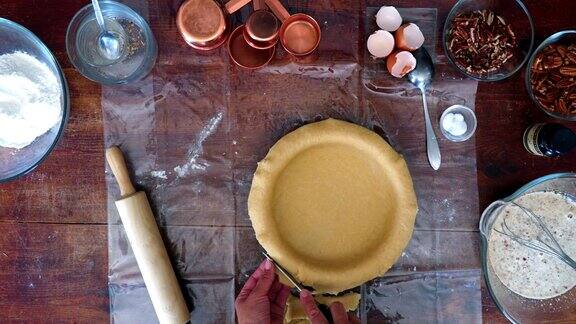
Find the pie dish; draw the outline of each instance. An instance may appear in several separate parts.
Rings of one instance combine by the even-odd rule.
[[[305,286],[311,287],[318,293],[337,293],[357,286],[386,272],[401,254],[411,237],[417,210],[417,203],[409,171],[403,158],[377,134],[363,127],[343,121],[329,119],[304,126],[286,135],[275,144],[257,167],[248,200],[248,209],[257,240],[271,256]]]

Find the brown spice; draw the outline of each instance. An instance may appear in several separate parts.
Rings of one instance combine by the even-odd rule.
[[[500,16],[489,10],[477,10],[477,11],[461,13],[454,18],[448,34],[448,49],[452,54],[457,65],[469,73],[481,76],[481,75],[498,71],[502,66],[514,56],[514,50],[517,45],[516,37],[510,25]]]
[[[532,89],[537,101],[547,110],[563,115],[576,115],[576,63],[576,44],[567,45],[550,44],[537,54],[532,64],[531,75],[531,83]]]
[[[145,39],[142,31],[139,26],[132,21],[127,19],[119,19],[118,22],[123,27],[126,34],[126,57],[129,59],[136,54],[142,50],[145,46]]]

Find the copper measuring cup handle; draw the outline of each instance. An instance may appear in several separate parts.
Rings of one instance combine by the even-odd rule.
[[[254,11],[258,10],[267,9],[267,4],[266,6],[265,0],[252,0],[253,6]]]
[[[265,3],[269,6],[271,10],[277,17],[281,22],[283,22],[289,18],[290,14],[286,9],[281,3],[279,0],[265,0]]]
[[[228,1],[225,5],[225,10],[228,14],[232,14],[240,9],[250,2],[252,1],[250,0],[230,0],[232,1]]]

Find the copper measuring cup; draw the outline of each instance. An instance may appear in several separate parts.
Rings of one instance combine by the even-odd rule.
[[[267,49],[275,46],[278,40],[280,25],[279,21],[273,13],[265,9],[259,9],[251,13],[246,21],[244,31],[243,33],[247,43],[251,46],[258,49]],[[254,7],[257,8],[256,2],[254,2]]]
[[[228,40],[228,50],[231,60],[237,65],[246,69],[257,69],[266,65],[271,61],[275,53],[275,47],[273,46],[266,49],[259,49],[252,46],[246,41],[244,34],[245,26],[241,25],[232,32]]]
[[[278,37],[279,23],[273,13],[269,12],[263,0],[253,0],[253,4],[254,10],[247,19],[246,24],[238,27],[233,31],[228,40],[228,50],[231,60],[237,65],[243,68],[250,69],[256,69],[265,66],[273,59],[275,52],[275,47]]]
[[[319,25],[315,19],[308,15],[300,13],[292,15],[291,16],[279,0],[265,0],[272,11],[282,22],[279,32],[279,40],[286,51],[295,56],[303,56],[312,53],[319,45],[321,37],[321,30]]]
[[[198,50],[205,51],[216,49],[222,45],[226,40],[230,31],[230,25],[228,16],[246,5],[251,0],[232,0],[226,3],[224,10],[215,0],[188,0],[179,7],[176,19],[177,26],[180,33],[188,45]]]
[[[252,0],[253,7],[254,11],[248,16],[243,33],[247,43],[251,46],[258,49],[267,49],[276,45],[278,38],[278,32],[280,27],[280,23],[274,14],[266,9],[269,9],[264,0]]]

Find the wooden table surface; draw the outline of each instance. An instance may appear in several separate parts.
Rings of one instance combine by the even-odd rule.
[[[37,0],[30,1],[4,0],[0,4],[0,15],[23,25],[38,35],[55,54],[64,69],[70,89],[71,103],[71,115],[63,138],[50,157],[32,173],[9,183],[0,184],[0,302],[0,321],[70,322],[109,322],[106,191],[104,176],[103,136],[100,86],[82,77],[70,64],[66,55],[64,38],[67,25],[73,16],[87,1],[63,0],[59,1]],[[532,123],[549,119],[530,102],[524,87],[523,72],[503,82],[479,84],[476,100],[476,110],[479,122],[477,133],[477,156],[478,182],[481,210],[492,200],[505,196],[532,179],[554,172],[575,171],[576,152],[557,160],[530,156],[523,148],[521,138],[524,129]],[[575,27],[576,1],[564,0],[542,1],[530,0],[525,2],[534,19],[537,39],[541,39],[558,30]],[[486,293],[483,299],[484,321],[504,321]],[[435,7],[439,1],[387,1],[388,4],[413,7]],[[443,1],[442,7],[450,7],[454,1]],[[173,5],[171,1],[166,0],[167,5]]]

